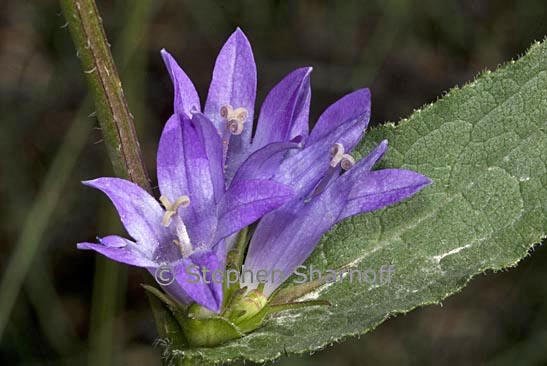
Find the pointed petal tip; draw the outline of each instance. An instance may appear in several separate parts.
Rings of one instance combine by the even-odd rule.
[[[110,184],[109,183],[125,181],[125,182],[133,184],[133,183],[121,178],[111,177],[101,177],[89,180],[81,181],[82,184],[86,186],[98,189],[100,189],[106,185]]]
[[[424,175],[422,175],[423,179],[423,184],[422,188],[426,187],[427,186],[432,185],[434,183],[433,180],[432,180],[428,177]]]
[[[428,176],[427,176],[420,173],[414,171],[401,169],[396,169],[402,171],[400,172],[405,172],[408,176],[407,178],[415,188],[416,193],[426,187],[434,183],[433,182]]]
[[[171,54],[172,53],[168,52],[165,48],[163,48],[160,50],[160,54],[163,60],[165,66],[169,72],[170,74],[171,70],[171,63],[176,63],[175,59],[174,58]]]
[[[293,73],[297,74],[301,74],[301,77],[304,78],[309,78],[313,70],[313,67],[309,66],[304,67],[298,68],[293,71]]]
[[[379,147],[384,150],[384,152],[386,151],[389,145],[388,140],[386,139],[382,140],[378,145],[378,147]]]
[[[358,97],[362,98],[370,103],[371,96],[371,92],[369,88],[361,88],[347,94],[345,96],[340,99],[342,99],[346,97],[354,97],[352,98]]]
[[[233,31],[232,36],[235,36],[242,37],[246,40],[248,40],[247,36],[246,35],[242,29],[238,26],[234,32]]]
[[[433,180],[431,179],[427,176],[421,173],[412,170],[400,169],[386,169],[388,170],[399,171],[404,174],[407,175],[406,179],[410,180],[408,181],[413,181],[413,185],[417,188],[417,192],[418,191],[432,184],[433,184]]]
[[[89,187],[96,188],[96,186],[100,184],[102,179],[105,179],[103,178],[96,178],[94,179],[93,179],[81,181],[82,184]]]
[[[192,108],[200,109],[200,100],[194,85],[192,81],[180,66],[174,57],[164,48],[160,52],[161,55],[174,87],[174,110],[176,114],[182,114],[189,115]]]
[[[160,53],[164,62],[164,63],[168,70],[172,69],[170,63],[175,62],[174,57],[164,48],[163,47],[160,51]]]
[[[234,43],[238,46],[240,47],[242,46],[248,48],[250,51],[252,47],[249,40],[245,33],[243,32],[241,28],[237,27],[236,29],[230,36],[226,41],[223,47],[223,48],[230,44]]]
[[[312,71],[313,71],[313,67],[301,67],[293,70],[286,75],[277,85],[281,84],[290,80],[301,79],[301,83],[307,79],[309,79]]]
[[[369,88],[363,88],[356,91],[360,93],[365,97],[369,99],[370,100],[372,96],[371,97],[371,92]]]

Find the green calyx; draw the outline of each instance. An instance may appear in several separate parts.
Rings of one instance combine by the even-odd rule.
[[[146,290],[164,305],[165,315],[162,319],[155,319],[160,322],[158,329],[168,330],[159,335],[170,340],[177,340],[176,347],[186,348],[191,347],[214,347],[244,336],[260,327],[269,315],[286,310],[319,305],[331,305],[327,302],[319,300],[315,301],[291,302],[302,292],[295,286],[290,291],[296,296],[287,296],[285,291],[277,292],[268,297],[263,294],[264,283],[256,289],[250,290],[237,284],[225,284],[222,311],[218,314],[207,309],[196,303],[188,306],[179,303],[168,295],[153,286],[147,285],[141,285]],[[246,228],[240,234],[235,248],[228,253],[228,259],[227,268],[241,270],[244,252],[248,243]]]

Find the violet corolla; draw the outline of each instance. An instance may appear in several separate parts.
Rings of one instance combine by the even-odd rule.
[[[229,184],[240,165],[250,154],[272,142],[284,142],[300,136],[306,136],[308,129],[308,119],[311,95],[310,84],[311,67],[296,69],[281,80],[269,93],[263,103],[257,120],[256,131],[252,137],[254,119],[257,78],[256,66],[251,46],[245,34],[238,28],[228,39],[222,48],[216,60],[207,98],[202,113],[212,121],[222,139],[224,146],[223,153],[226,181]],[[161,53],[172,80],[174,88],[174,111],[176,115],[189,116],[196,112],[202,111],[198,94],[191,80],[170,54],[165,49]]]
[[[134,242],[114,235],[99,239],[99,244],[79,243],[79,249],[92,249],[117,261],[146,268],[152,273],[167,262],[173,269],[173,283],[159,285],[171,296],[149,289],[168,306],[180,326],[187,343],[192,346],[214,346],[242,336],[260,326],[267,315],[287,309],[328,303],[322,301],[280,303],[276,297],[283,282],[308,258],[323,235],[337,223],[354,215],[379,209],[410,197],[432,182],[426,177],[413,171],[398,169],[371,170],[387,150],[387,141],[383,141],[358,163],[350,153],[362,139],[370,117],[370,92],[366,88],[349,94],[328,108],[309,133],[308,118],[311,94],[309,77],[312,68],[297,69],[285,77],[267,96],[261,108],[254,136],[253,127],[256,87],[256,68],[250,44],[241,30],[237,29],[222,48],[216,61],[207,99],[203,111],[194,85],[169,53],[161,51],[174,86],[174,113],[165,126],[159,145],[157,163],[161,206],[152,196],[130,182],[114,178],[102,178],[85,183],[105,192],[117,208],[123,223]],[[211,272],[226,269],[241,271],[243,261],[245,271],[282,274],[266,282],[245,281],[213,281]],[[198,282],[189,271],[190,267],[209,270]],[[250,239],[246,227],[259,219]],[[182,309],[179,304],[193,304]]]
[[[294,188],[296,194],[288,203],[264,216],[259,222],[250,243],[244,266],[246,271],[264,271],[269,274],[278,273],[263,284],[260,293],[266,299],[307,259],[323,235],[337,223],[351,216],[379,209],[398,202],[413,195],[432,182],[426,177],[413,171],[398,169],[371,170],[387,151],[387,140],[383,141],[366,156],[358,162],[349,154],[362,138],[368,125],[370,113],[370,93],[368,89],[362,89],[347,95],[329,107],[320,117],[309,136],[303,142],[275,143],[252,155],[244,164],[234,179],[234,183],[248,179],[272,179]],[[269,162],[274,162],[276,167],[268,170],[256,168]],[[248,281],[243,284],[249,289],[257,288],[259,284]]]
[[[168,265],[172,270],[173,281],[169,283],[160,283],[165,291],[180,303],[189,305],[195,302],[216,313],[220,311],[223,300],[223,284],[211,280],[211,274],[205,275],[203,281],[192,282],[186,269],[191,266],[223,271],[226,260],[226,238],[252,223],[271,210],[277,208],[289,199],[293,193],[292,189],[269,179],[238,180],[226,188],[223,157],[223,143],[213,124],[200,113],[195,113],[192,117],[176,114],[169,119],[164,128],[159,145],[157,159],[157,171],[161,205],[156,199],[134,183],[118,178],[101,178],[83,183],[103,191],[113,202],[127,231],[134,241],[117,236],[107,236],[99,239],[99,243],[79,243],[77,248],[94,250],[116,261],[148,269],[153,274],[160,267]]]

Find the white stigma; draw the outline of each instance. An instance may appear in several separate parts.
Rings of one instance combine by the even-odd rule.
[[[193,251],[191,242],[185,225],[182,219],[177,212],[179,207],[188,207],[190,203],[190,200],[188,196],[180,196],[173,204],[164,196],[160,196],[160,202],[162,203],[166,210],[162,220],[162,225],[166,227],[173,225],[178,240],[173,240],[173,242],[179,249],[183,257],[189,256]]]
[[[225,105],[221,107],[220,112],[221,117],[226,120],[226,130],[232,135],[240,135],[243,131],[245,122],[248,116],[248,112],[245,108],[241,107],[235,109],[230,105]]]
[[[248,112],[245,108],[241,107],[235,109],[230,105],[228,104],[221,107],[220,112],[221,117],[226,121],[225,129],[222,137],[223,149],[223,163],[226,169],[226,160],[228,152],[228,147],[231,135],[240,135],[243,131],[245,122],[248,117]]]
[[[355,161],[353,157],[349,154],[345,154],[345,150],[343,145],[339,143],[335,143],[330,150],[331,157],[330,166],[333,168],[337,167],[339,163],[343,170],[348,170],[355,165]]]
[[[336,168],[340,165],[343,170],[347,170],[354,166],[355,162],[354,158],[350,155],[345,153],[345,149],[343,145],[339,143],[335,143],[330,149],[330,153],[331,159],[329,166],[323,177],[316,186],[312,192],[304,201],[308,202],[314,197],[323,192],[331,182],[334,177],[335,180],[335,175],[339,175],[339,170]]]

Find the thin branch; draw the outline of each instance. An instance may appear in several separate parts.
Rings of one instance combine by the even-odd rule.
[[[110,50],[110,45],[107,40],[102,25],[102,21],[100,17],[94,0],[59,0],[71,34],[87,80],[95,102],[96,112],[114,171],[116,175],[131,180],[151,193],[151,186],[141,156],[140,148],[133,123],[133,117],[129,111],[119,77],[114,64]],[[160,319],[165,310],[155,302],[151,300],[151,306],[155,319]],[[160,336],[165,336],[165,324],[156,323]],[[146,277],[145,282],[151,282],[150,278]]]
[[[150,183],[141,157],[141,153],[133,122],[133,117],[129,111],[119,77],[110,52],[110,46],[106,38],[98,11],[94,0],[61,0],[62,9],[66,19],[92,95],[94,99],[97,115],[112,164],[116,175],[130,180],[151,192]]]

